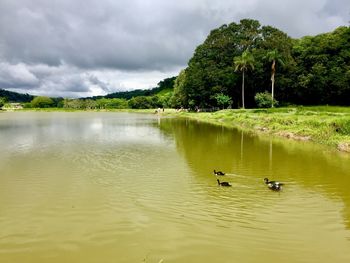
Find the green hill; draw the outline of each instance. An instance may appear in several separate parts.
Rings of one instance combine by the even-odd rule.
[[[6,90],[2,89],[0,89],[0,97],[7,98],[5,99],[9,102],[30,102],[34,97],[34,96],[27,94],[23,94]]]
[[[152,96],[156,95],[160,97],[168,97],[172,94],[174,87],[174,82],[177,77],[170,77],[172,78],[167,78],[163,80],[158,83],[157,87],[151,89],[141,90],[143,89],[138,89],[130,91],[119,92],[108,94],[104,96],[98,96],[82,98],[80,99],[91,99],[95,100],[103,98],[117,98],[124,99],[128,100],[134,97],[145,96]],[[2,89],[0,89],[0,97],[6,98],[7,102],[31,102],[35,96],[27,94],[23,94]],[[50,98],[55,101],[58,100],[62,100],[62,98]]]
[[[124,99],[128,100],[134,97],[145,96],[152,96],[156,95],[163,96],[168,95],[173,91],[175,78],[177,77],[170,77],[172,78],[167,78],[163,80],[158,83],[157,87],[151,89],[141,90],[143,89],[138,89],[130,91],[117,92],[108,94],[104,96],[94,96],[89,98],[90,99],[95,99],[93,100],[104,98],[117,98]]]

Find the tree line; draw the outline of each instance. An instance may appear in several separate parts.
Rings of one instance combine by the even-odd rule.
[[[44,96],[33,96],[4,90],[3,97],[0,97],[0,108],[8,102],[22,102],[23,108],[60,108],[82,110],[105,109],[126,109],[128,108],[135,109],[167,108],[172,107],[170,101],[176,77],[171,77],[163,80],[158,83],[157,87],[147,90],[137,90],[112,93],[105,96],[98,96],[83,98],[72,99],[64,98],[55,98]]]
[[[204,108],[216,107],[224,104],[219,98],[226,97],[226,101],[231,101],[231,106],[236,108],[253,107],[265,105],[275,106],[278,102],[282,105],[294,104],[313,105],[320,104],[343,105],[350,105],[350,42],[350,27],[343,26],[336,29],[332,32],[313,36],[308,36],[298,39],[293,39],[279,29],[269,26],[261,26],[258,20],[244,19],[239,22],[225,25],[211,31],[205,42],[197,47],[193,56],[189,61],[187,68],[181,71],[175,82],[174,93],[172,100],[173,106],[191,108],[197,107]]]
[[[65,98],[52,98],[45,96],[33,96],[31,101],[23,103],[24,108],[60,108],[82,110],[107,109],[125,109],[129,108],[134,109],[167,108],[171,107],[170,99],[171,99],[174,82],[176,77],[171,77],[163,80],[158,83],[157,87],[149,90],[138,90],[112,93],[105,96],[97,96],[86,98],[71,99]]]
[[[56,98],[52,98],[44,96],[37,96],[30,102],[22,104],[24,108],[60,108],[80,110],[108,109],[142,109],[163,108],[167,108],[171,107],[169,103],[170,99],[170,96],[165,97],[156,95],[151,96],[140,96],[134,97],[128,100],[121,98],[111,98],[89,99],[78,99]]]
[[[0,88],[0,98],[3,98],[4,101],[19,102],[30,102],[34,97],[34,96],[27,94],[23,94],[6,90]]]

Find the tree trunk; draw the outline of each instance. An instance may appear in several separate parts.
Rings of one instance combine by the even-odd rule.
[[[272,103],[271,101],[272,105],[270,106],[274,107],[274,85],[275,79],[274,78],[275,74],[273,72],[271,77],[272,89],[271,93],[272,99]]]
[[[271,70],[271,82],[272,86],[271,91],[272,102],[271,103],[271,107],[274,107],[274,91],[275,75],[275,60],[273,60]]]
[[[244,93],[244,88],[245,74],[244,75],[245,71],[243,69],[242,74],[242,108],[245,109]]]

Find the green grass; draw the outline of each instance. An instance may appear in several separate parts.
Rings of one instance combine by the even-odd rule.
[[[333,106],[329,106],[325,105],[327,106],[300,106],[296,108],[300,111],[309,111],[322,112],[339,113],[345,113],[350,114],[350,107]]]

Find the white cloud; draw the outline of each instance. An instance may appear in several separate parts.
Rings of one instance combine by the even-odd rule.
[[[64,64],[57,66],[50,66],[42,64],[34,65],[21,64],[13,65],[6,63],[0,63],[0,84],[10,90],[18,92],[29,93],[35,95],[40,95],[72,98],[94,96],[120,91],[124,91],[136,89],[147,89],[155,87],[158,82],[165,78],[177,75],[181,68],[169,72],[153,71],[125,71],[109,69],[95,70],[87,70],[78,68],[70,65]]]

